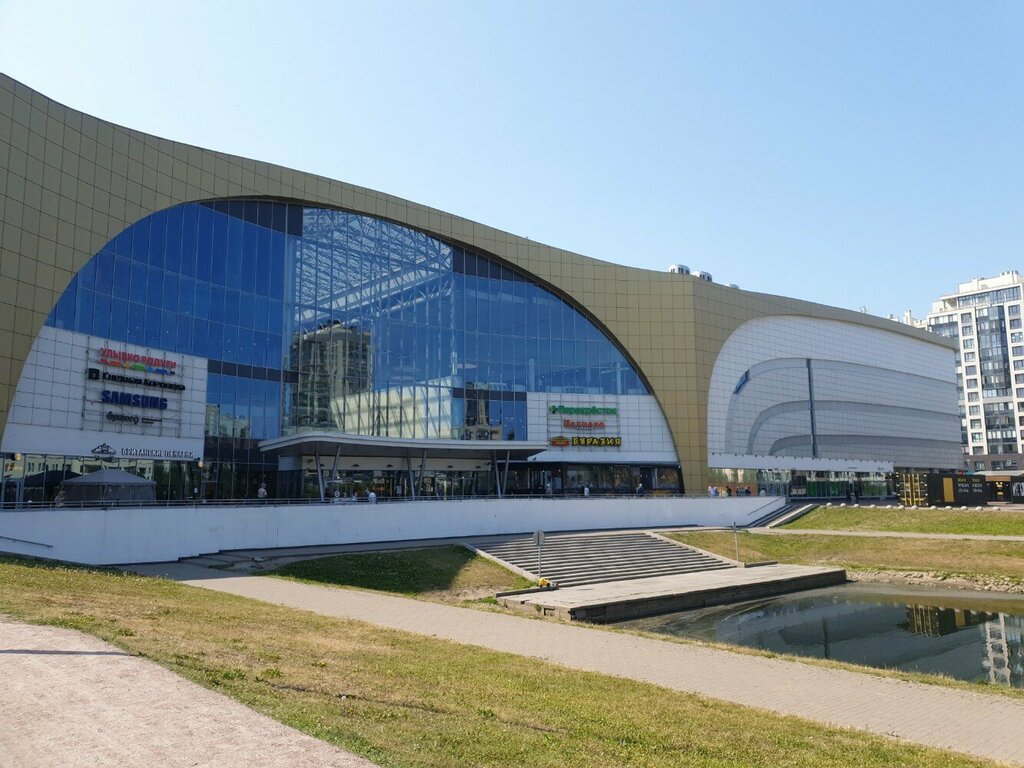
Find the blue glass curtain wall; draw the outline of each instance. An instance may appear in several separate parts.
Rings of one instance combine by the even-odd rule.
[[[254,447],[258,441],[305,429],[329,429],[368,435],[498,440],[527,439],[525,393],[647,394],[644,384],[616,346],[574,307],[508,266],[405,227],[364,215],[264,201],[223,201],[179,206],[153,214],[119,234],[87,263],[63,294],[48,321],[50,325],[133,344],[209,359],[206,429],[209,450],[221,461],[263,464]]]

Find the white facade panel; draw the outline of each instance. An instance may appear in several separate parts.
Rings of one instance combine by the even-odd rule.
[[[709,465],[714,467],[836,470],[836,463],[858,465],[876,462],[884,466],[935,468],[957,468],[961,459],[953,351],[942,346],[882,330],[830,320],[789,316],[754,319],[740,327],[724,344],[713,370],[708,407]]]
[[[647,395],[592,395],[531,392],[527,394],[527,416],[528,434],[531,440],[546,440],[552,448],[531,457],[530,461],[543,461],[594,463],[679,463],[667,423],[655,398]],[[585,445],[602,439],[620,443],[613,445]]]
[[[115,342],[44,325],[34,343],[23,370],[0,448],[4,452],[169,460],[193,460],[202,458],[206,407],[207,360],[201,358]],[[65,378],[69,384],[56,383]]]

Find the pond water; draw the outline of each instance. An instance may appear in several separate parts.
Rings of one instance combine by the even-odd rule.
[[[831,659],[869,666],[945,675],[963,680],[1024,688],[1024,597],[934,589],[852,584],[753,601],[622,622],[618,626],[803,656]]]

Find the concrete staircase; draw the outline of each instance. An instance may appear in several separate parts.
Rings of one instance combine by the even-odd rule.
[[[241,564],[249,564],[253,562],[252,556],[243,556],[223,551],[187,558],[181,558],[178,562],[190,565],[226,570],[231,570],[233,566],[237,566]]]
[[[734,563],[649,534],[640,532],[605,534],[553,534],[546,537],[542,548],[540,575],[562,587],[709,571],[736,567]],[[521,535],[494,540],[471,542],[477,550],[537,579],[538,553],[530,535]]]
[[[808,504],[801,502],[796,503],[790,502],[777,509],[762,516],[750,523],[746,524],[741,527],[748,528],[764,527],[774,522],[799,510],[803,514],[819,505],[815,504]]]
[[[784,505],[750,523],[742,526],[746,528],[760,528],[767,527],[771,528],[794,520],[821,506],[816,503],[809,504],[801,502]]]

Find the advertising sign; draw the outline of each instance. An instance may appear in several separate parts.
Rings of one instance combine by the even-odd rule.
[[[27,358],[15,395],[17,406],[11,410],[0,447],[9,452],[95,457],[102,459],[147,459],[190,462],[202,458],[206,409],[207,359],[143,347],[44,325]]]
[[[84,418],[86,427],[100,431],[128,432],[181,438],[183,402],[187,386],[181,378],[184,368],[181,361],[165,354],[131,349],[118,349],[108,343],[87,351]]]
[[[556,449],[616,449],[622,447],[622,438],[619,426],[619,409],[617,404],[576,402],[556,403],[547,405],[548,445]]]

